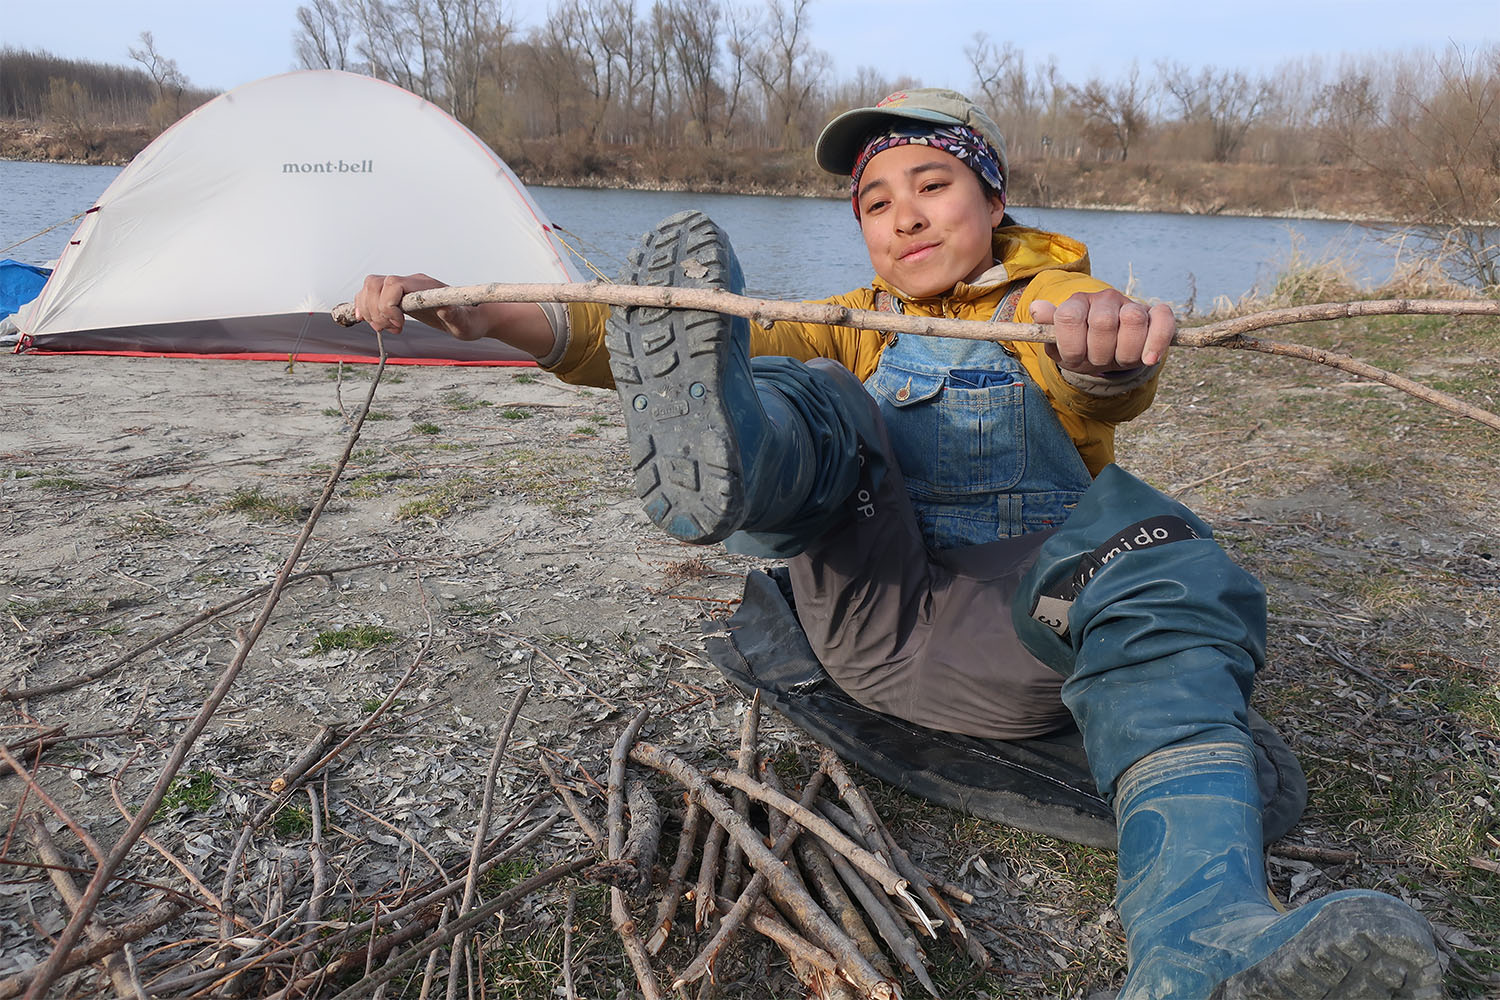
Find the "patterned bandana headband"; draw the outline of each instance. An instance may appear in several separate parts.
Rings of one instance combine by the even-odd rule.
[[[1005,202],[1005,187],[998,157],[994,149],[976,131],[965,125],[941,125],[909,124],[898,126],[870,138],[857,158],[851,176],[851,199],[856,220],[860,217],[858,193],[860,180],[869,161],[877,154],[892,147],[906,145],[925,145],[940,149],[954,156],[975,172],[984,183]]]

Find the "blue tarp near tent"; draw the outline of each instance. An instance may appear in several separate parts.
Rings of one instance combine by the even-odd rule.
[[[52,270],[29,265],[12,259],[0,260],[0,320],[10,315],[39,295]]]

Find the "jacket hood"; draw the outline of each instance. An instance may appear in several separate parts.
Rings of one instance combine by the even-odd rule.
[[[1027,227],[1013,226],[996,229],[991,240],[996,264],[972,282],[959,282],[945,294],[921,300],[914,299],[877,275],[873,282],[874,288],[888,292],[907,302],[934,302],[942,300],[970,301],[987,297],[999,287],[1047,270],[1058,270],[1086,274],[1090,273],[1088,251],[1083,243],[1067,236]]]

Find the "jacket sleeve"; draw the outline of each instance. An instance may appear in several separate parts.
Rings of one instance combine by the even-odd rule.
[[[874,370],[883,342],[879,335],[872,332],[825,324],[779,321],[766,326],[751,322],[751,356],[786,356],[805,361],[820,357],[838,361],[864,380]],[[547,368],[563,382],[607,388],[614,386],[603,337],[610,306],[598,303],[570,303],[568,307],[569,326],[567,344],[557,362]],[[867,288],[821,301],[857,309],[870,309],[873,304],[873,292]]]
[[[1063,417],[1070,415],[1115,424],[1132,419],[1150,406],[1157,389],[1160,365],[1126,391],[1091,391],[1066,378],[1041,344],[1014,341],[1011,346],[1024,366]],[[1056,270],[1040,272],[1031,280],[1017,307],[1016,322],[1032,322],[1031,303],[1040,298],[1058,306],[1075,293],[1106,290],[1112,286],[1086,274]],[[1080,383],[1092,383],[1094,379],[1076,379]]]

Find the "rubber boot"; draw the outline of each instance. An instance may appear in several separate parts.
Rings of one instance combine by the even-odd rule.
[[[796,516],[825,475],[819,473],[825,462],[802,409],[785,391],[751,374],[748,321],[718,313],[645,307],[614,308],[605,331],[611,368],[622,403],[638,489],[649,518],[673,536],[692,543],[718,542],[739,529],[772,528]],[[623,281],[639,285],[741,292],[743,272],[724,233],[699,212],[684,212],[664,220],[630,253]],[[852,468],[841,476],[852,487],[858,469]]]
[[[1132,963],[1122,998],[1439,997],[1437,954],[1426,922],[1400,900],[1374,892],[1340,893],[1281,917],[1267,899],[1262,854],[1261,804],[1246,716],[1253,675],[1264,660],[1265,591],[1214,544],[1209,528],[1191,512],[1113,465],[1102,471],[1066,523],[1047,539],[1020,587],[1013,610],[1017,631],[1030,651],[1065,676],[1061,695],[1078,722],[1098,789],[1114,806],[1119,834],[1118,904]]]
[[[1128,770],[1119,781],[1115,805],[1119,834],[1119,874],[1117,906],[1129,946],[1130,972],[1118,1000],[1211,997],[1226,1000],[1285,1000],[1289,998],[1440,998],[1440,967],[1427,922],[1402,901],[1378,892],[1358,890],[1330,894],[1284,915],[1268,902],[1261,844],[1261,807],[1252,754],[1238,743],[1196,743],[1156,751]]]

